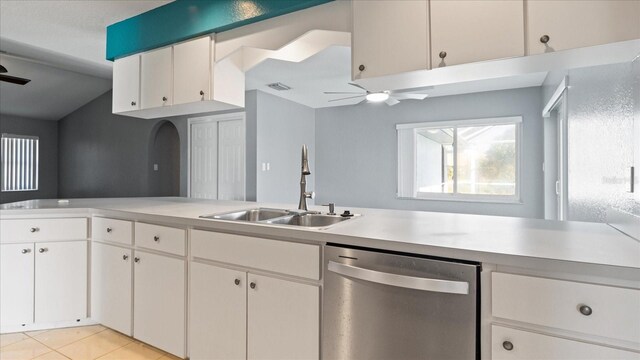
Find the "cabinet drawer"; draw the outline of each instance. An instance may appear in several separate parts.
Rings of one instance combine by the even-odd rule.
[[[316,245],[304,244],[227,234],[196,230],[192,230],[191,244],[193,257],[207,259],[232,264],[277,272],[290,275],[303,277],[316,280],[320,279],[320,247]]]
[[[528,359],[535,360],[543,359],[548,360],[571,360],[600,359],[604,360],[623,359],[636,360],[640,359],[640,354],[635,352],[627,351],[571,340],[494,325],[492,327],[492,360],[506,360],[513,359],[524,360]]]
[[[4,243],[54,241],[61,240],[76,240],[87,239],[87,218],[60,218],[58,219],[26,219],[4,220],[0,220],[0,242]]]
[[[136,223],[135,228],[135,242],[137,246],[144,247],[150,249],[171,253],[183,256],[186,254],[186,230],[170,227],[141,223]]]
[[[492,316],[508,319],[611,338],[639,343],[640,339],[640,291],[638,290],[526,276],[493,272],[492,277]]]
[[[94,217],[92,220],[92,239],[94,240],[114,242],[118,243],[132,245],[133,222],[129,221],[106,218]]]

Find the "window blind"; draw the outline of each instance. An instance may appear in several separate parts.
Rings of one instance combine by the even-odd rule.
[[[2,160],[1,167],[2,172],[1,181],[1,191],[30,191],[38,189],[38,172],[39,150],[39,137],[7,134],[2,134],[0,147]]]

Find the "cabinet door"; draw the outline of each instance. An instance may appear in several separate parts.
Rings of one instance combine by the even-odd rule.
[[[0,245],[0,325],[5,326],[21,325],[33,323],[34,280],[33,282],[34,270],[34,244],[29,243],[27,244],[6,244]]]
[[[117,113],[140,109],[140,55],[133,55],[131,56],[115,60],[113,66],[113,93],[112,112]]]
[[[640,38],[640,1],[614,0],[536,0],[526,2],[527,6],[528,43],[530,55],[548,52],[603,44]],[[546,44],[540,41],[544,35],[549,36]]]
[[[297,283],[253,274],[249,274],[248,304],[247,359],[319,359],[319,288],[315,286]]]
[[[428,4],[426,0],[360,0],[352,1],[353,11],[352,56],[352,78],[357,79],[374,77],[424,69],[428,69]],[[359,71],[360,65],[364,66],[364,71]]]
[[[141,108],[146,109],[169,105],[172,105],[172,47],[168,47],[141,54]]]
[[[246,273],[242,272],[193,262],[191,266],[190,311],[190,359],[246,359]]]
[[[94,242],[92,246],[91,269],[91,318],[104,325],[127,335],[131,335],[132,321],[132,250]]]
[[[481,1],[469,0],[448,0],[446,1],[432,1],[430,7],[431,14],[432,68],[488,60],[520,56],[524,56],[524,25],[523,0],[485,0]]]
[[[35,252],[35,323],[50,323],[62,321],[70,321],[87,318],[87,241],[70,241],[68,242],[36,243]]]
[[[173,103],[176,104],[188,103],[210,99],[210,84],[209,84],[211,64],[211,39],[208,37],[198,39],[189,41],[174,46],[174,66],[173,77],[174,85],[173,90],[174,99]]]
[[[134,259],[134,337],[142,341],[180,357],[185,357],[185,304],[185,261],[183,260],[144,252],[136,251]]]

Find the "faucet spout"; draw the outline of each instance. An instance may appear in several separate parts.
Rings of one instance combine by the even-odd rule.
[[[300,181],[300,198],[299,205],[298,209],[306,211],[308,210],[306,200],[308,198],[315,198],[315,192],[306,192],[306,175],[310,175],[311,173],[309,169],[308,158],[308,150],[306,145],[303,145],[302,150],[301,180]]]

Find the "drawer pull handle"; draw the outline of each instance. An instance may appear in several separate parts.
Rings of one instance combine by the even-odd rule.
[[[48,251],[48,249],[46,248],[40,248],[39,251],[39,253],[43,253]]]
[[[251,282],[250,284],[250,288],[253,289],[257,288],[256,287],[256,283],[255,282]]]
[[[441,51],[439,54],[439,58],[444,59],[446,58],[447,54],[447,52],[445,51]]]
[[[114,230],[110,227],[107,227],[106,229],[107,233],[110,233]]]
[[[513,350],[514,346],[512,342],[508,341],[504,341],[502,344],[503,348],[508,351],[509,351]]]
[[[154,240],[155,242],[159,242],[160,238],[159,236],[154,236]]]
[[[124,261],[128,260],[129,256],[125,254],[122,256],[123,260],[126,260]]]
[[[549,42],[550,38],[549,36],[545,34],[546,35],[541,36],[540,41],[541,43],[546,44]]]
[[[31,252],[31,249],[22,249],[21,253],[23,254],[27,254]]]
[[[579,308],[579,310],[582,315],[589,316],[593,313],[592,308],[587,305],[581,305]]]
[[[38,232],[39,230],[39,228],[37,227],[32,227],[31,229],[30,227],[30,232],[33,233]]]
[[[240,285],[240,279],[235,279],[234,281],[235,285]]]
[[[140,262],[140,258],[138,257],[134,257],[134,262],[139,263]]]

